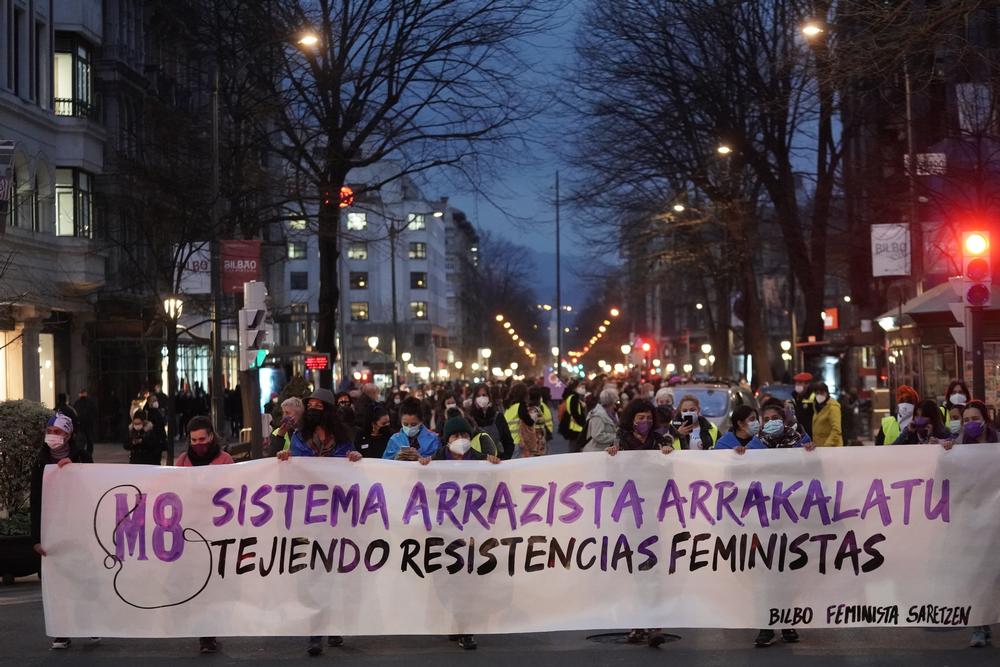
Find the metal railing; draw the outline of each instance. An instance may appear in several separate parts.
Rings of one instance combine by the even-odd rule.
[[[92,118],[94,110],[92,105],[81,100],[61,98],[54,98],[54,111],[57,116],[68,116],[80,118]]]

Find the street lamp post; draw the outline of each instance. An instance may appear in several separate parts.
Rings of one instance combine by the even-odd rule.
[[[178,392],[177,379],[177,350],[178,346],[177,325],[183,309],[183,302],[179,295],[171,295],[163,300],[163,308],[166,316],[167,352],[168,361],[167,372],[167,391],[168,395],[167,410],[167,465],[173,465],[175,453],[177,419],[176,412],[176,400]]]

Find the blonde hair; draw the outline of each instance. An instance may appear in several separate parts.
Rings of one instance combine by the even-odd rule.
[[[686,394],[679,400],[678,407],[682,406],[686,402],[693,402],[700,411],[700,403],[699,399],[695,396],[691,394]]]

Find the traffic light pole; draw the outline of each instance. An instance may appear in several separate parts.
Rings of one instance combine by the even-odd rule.
[[[983,315],[984,311],[982,307],[971,307],[969,311],[969,326],[971,330],[970,335],[972,347],[971,351],[972,375],[972,392],[974,397],[981,400],[985,400],[985,375],[983,341]]]

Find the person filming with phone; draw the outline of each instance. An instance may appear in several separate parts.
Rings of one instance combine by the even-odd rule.
[[[701,415],[700,402],[696,396],[688,394],[682,397],[671,423],[671,434],[674,439],[674,448],[701,450],[712,449],[717,441],[719,436],[718,428],[707,419]]]
[[[289,450],[291,443],[291,437],[301,421],[305,410],[304,404],[300,398],[292,396],[281,403],[282,417],[277,428],[273,430],[270,436],[267,452],[267,456],[275,456],[281,451]]]

